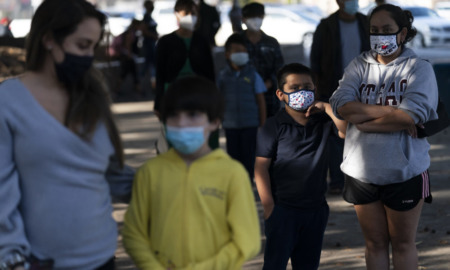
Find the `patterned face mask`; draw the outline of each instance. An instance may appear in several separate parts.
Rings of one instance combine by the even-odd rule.
[[[300,89],[296,91],[289,93],[283,91],[284,94],[288,96],[289,101],[287,104],[289,107],[297,111],[305,111],[308,107],[312,105],[315,99],[314,90],[304,89]]]
[[[371,49],[381,56],[387,56],[391,55],[397,51],[399,47],[397,41],[397,34],[401,32],[401,28],[398,32],[391,34],[370,34],[370,39]]]

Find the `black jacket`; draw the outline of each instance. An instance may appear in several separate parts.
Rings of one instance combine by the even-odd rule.
[[[178,75],[186,61],[189,57],[191,68],[196,75],[202,76],[207,78],[214,82],[215,80],[215,76],[214,65],[210,46],[206,40],[198,33],[194,31],[191,41],[189,51],[188,51],[184,42],[175,32],[173,32],[163,37],[157,42],[156,49],[156,88],[154,110],[159,111],[161,100],[164,94],[166,83],[171,83],[177,79]]]
[[[321,100],[329,101],[327,100],[337,88],[339,80],[341,79],[344,71],[342,65],[342,56],[341,39],[339,23],[338,12],[336,12],[321,21],[317,27],[314,35],[310,58],[311,68],[317,77],[317,91]],[[369,24],[367,16],[357,12],[356,17],[359,28],[359,34],[361,41],[361,48],[360,52],[370,50],[369,29]]]
[[[199,21],[197,24],[197,31],[201,33],[205,38],[211,46],[216,46],[215,40],[215,36],[219,29],[221,25],[219,12],[218,12],[216,7],[205,4],[204,1],[201,1],[199,7]]]

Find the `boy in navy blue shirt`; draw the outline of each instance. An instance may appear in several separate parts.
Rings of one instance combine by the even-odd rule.
[[[290,257],[293,269],[317,269],[319,265],[323,238],[329,214],[329,210],[325,195],[326,190],[327,158],[326,145],[328,137],[335,133],[344,138],[347,123],[334,117],[330,104],[314,100],[315,88],[311,71],[308,67],[296,63],[283,66],[277,73],[278,87],[276,94],[279,100],[285,102],[285,108],[281,110],[274,116],[268,119],[263,127],[258,131],[255,168],[255,181],[264,211],[266,242],[264,258],[264,269],[285,269]]]
[[[266,108],[264,95],[266,88],[263,80],[253,66],[249,64],[249,57],[244,38],[238,34],[232,34],[227,40],[225,44],[225,56],[228,64],[220,73],[218,77],[218,87],[225,97],[225,110],[224,119],[222,125],[225,129],[227,153],[233,158],[241,162],[249,173],[250,179],[252,181],[254,174],[255,153],[256,143],[257,128],[265,123],[266,115]]]

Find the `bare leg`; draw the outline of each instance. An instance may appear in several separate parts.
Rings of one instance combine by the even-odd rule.
[[[389,236],[388,223],[384,206],[380,201],[379,201],[368,204],[358,205],[354,206],[365,240],[366,246],[365,257],[367,270],[389,270]]]
[[[422,199],[415,208],[407,211],[396,211],[385,207],[388,222],[389,234],[391,239],[394,270],[401,270],[418,269],[418,256],[415,243],[417,230],[418,225],[423,205],[423,201]]]

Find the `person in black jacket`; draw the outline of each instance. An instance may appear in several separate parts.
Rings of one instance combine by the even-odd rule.
[[[310,58],[311,69],[316,76],[318,99],[327,103],[332,94],[338,88],[338,83],[342,76],[345,68],[351,60],[362,52],[370,49],[369,36],[369,24],[366,16],[358,12],[358,0],[336,0],[339,10],[322,20],[315,30]],[[344,183],[344,176],[340,169],[340,165],[342,161],[344,140],[335,136],[329,138],[328,146],[330,155],[329,163],[330,176],[330,194],[341,194]]]
[[[215,36],[219,29],[221,25],[220,19],[220,15],[218,11],[216,6],[217,4],[217,0],[200,0],[199,9],[199,20],[198,25],[196,31],[200,32],[207,40],[212,48],[213,47],[216,46]]]
[[[145,9],[145,12],[143,18],[143,23],[144,27],[142,28],[143,38],[143,48],[145,60],[143,67],[141,71],[141,77],[143,77],[150,71],[149,75],[153,83],[153,79],[155,75],[155,51],[156,41],[158,40],[157,25],[156,21],[152,18],[152,13],[154,9],[154,4],[152,0],[146,0],[143,5]]]
[[[159,117],[161,101],[165,91],[172,82],[179,78],[192,75],[196,75],[204,77],[215,82],[215,76],[214,65],[210,46],[207,40],[198,32],[194,31],[197,20],[198,8],[193,0],[178,0],[175,5],[174,10],[179,26],[177,30],[160,38],[157,44],[156,51],[156,90],[154,104],[154,112]],[[213,150],[218,147],[218,131],[210,135],[210,146]]]

